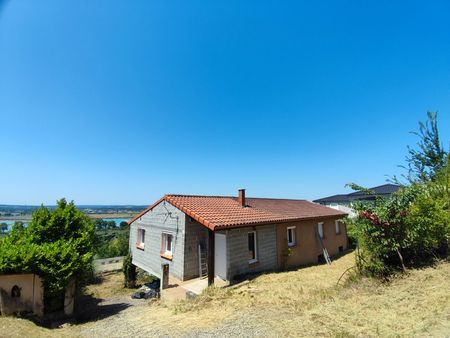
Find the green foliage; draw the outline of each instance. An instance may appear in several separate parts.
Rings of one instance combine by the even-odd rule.
[[[23,224],[15,224],[8,236],[0,240],[0,274],[11,273],[36,273],[43,278],[46,300],[55,297],[60,296],[71,277],[83,278],[86,272],[92,271],[93,245],[94,227],[92,221],[84,214],[76,208],[73,202],[67,203],[65,199],[61,199],[57,204],[56,210],[51,211],[44,207],[36,210],[28,227],[24,227]]]
[[[412,265],[425,262],[439,252],[446,251],[450,243],[450,214],[444,199],[437,199],[433,192],[434,190],[431,184],[415,184],[401,189],[389,199],[379,199],[373,204],[369,206],[363,203],[356,204],[355,209],[359,214],[355,220],[348,220],[348,228],[351,229],[352,236],[357,239],[359,249],[357,257],[357,264],[360,270],[378,276],[385,276],[400,268],[405,269],[405,265]]]
[[[408,147],[408,155],[406,158],[408,174],[405,176],[410,183],[419,182],[425,182],[432,181],[437,173],[443,169],[445,165],[447,154],[440,141],[438,129],[437,113],[429,112],[427,113],[428,119],[425,123],[419,121],[419,131],[412,133],[419,137],[419,141],[417,144],[418,149]]]
[[[25,224],[21,221],[15,221],[12,226],[10,231],[12,232],[16,232],[18,234],[24,231],[25,229]]]
[[[358,230],[353,220],[349,218],[342,220],[343,224],[345,222],[348,239],[348,244],[350,248],[354,248],[357,246],[358,240]]]
[[[389,199],[378,198],[374,202],[366,203],[356,202],[353,206],[358,213],[357,217],[346,221],[350,240],[357,242],[357,265],[360,271],[379,276],[385,276],[400,268],[404,269],[408,265],[420,264],[426,262],[437,254],[447,255],[450,244],[450,160],[449,156],[440,143],[437,120],[437,114],[428,112],[428,122],[419,122],[419,132],[413,133],[420,138],[417,149],[408,148],[407,167],[408,173],[404,176],[409,182],[409,186],[404,186]],[[360,186],[353,185],[357,190],[361,190]]]
[[[126,228],[121,230],[118,229],[114,230],[101,230],[95,232],[94,245],[94,251],[96,259],[113,257],[120,256],[124,256],[128,254],[129,248],[129,230],[130,229]]]
[[[0,223],[0,233],[6,233],[7,229],[8,229],[8,225],[7,224],[3,222],[4,223]]]
[[[95,222],[95,229],[99,231],[104,230],[113,230],[117,228],[116,226],[116,222],[111,220],[112,221],[108,221],[101,219],[97,219]]]
[[[23,236],[26,228],[23,222],[19,221],[15,221],[11,228],[9,232],[9,236],[11,240],[11,241],[16,242],[20,240]]]
[[[125,287],[131,288],[135,287],[136,280],[137,274],[136,268],[137,267],[132,264],[132,257],[131,253],[128,253],[126,257],[124,258],[123,265],[124,281]]]

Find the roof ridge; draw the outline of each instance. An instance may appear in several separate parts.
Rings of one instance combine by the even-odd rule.
[[[210,198],[228,198],[237,199],[238,197],[239,196],[221,195],[205,195],[185,194],[172,194],[168,193],[170,194],[165,194],[165,196],[178,197],[189,197]],[[285,201],[301,201],[312,202],[306,199],[282,198],[260,197],[257,197],[247,196],[246,199],[274,200]]]
[[[209,198],[235,198],[235,196],[213,195],[202,195],[184,194],[167,194],[164,196],[179,197],[192,197]]]
[[[297,199],[283,198],[279,198],[261,197],[246,197],[246,199],[258,199],[271,200],[288,201],[295,201],[310,202],[309,200],[303,199]]]
[[[384,184],[370,188],[367,189],[371,190],[369,189],[374,189],[386,186],[393,186],[400,187],[400,185],[391,183],[388,183]]]

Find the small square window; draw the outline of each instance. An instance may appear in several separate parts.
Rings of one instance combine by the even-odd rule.
[[[323,222],[319,222],[318,224],[318,228],[317,228],[319,236],[323,239],[324,237],[324,224]]]
[[[292,247],[296,245],[296,227],[294,226],[287,228],[287,241],[288,247]]]
[[[336,234],[340,234],[341,232],[340,221],[338,220],[335,221],[335,226]]]
[[[137,240],[136,247],[139,249],[144,250],[145,246],[145,229],[138,228],[137,236]]]
[[[166,257],[171,258],[173,254],[173,235],[165,233],[162,233],[162,241],[161,254]]]
[[[248,233],[248,253],[249,263],[253,263],[257,262],[257,244],[256,231],[253,231]]]

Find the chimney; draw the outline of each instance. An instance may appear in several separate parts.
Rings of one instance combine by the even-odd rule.
[[[238,202],[241,207],[245,207],[246,206],[245,193],[245,189],[239,189],[238,194]]]

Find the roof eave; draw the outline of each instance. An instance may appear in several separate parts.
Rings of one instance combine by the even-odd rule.
[[[172,199],[170,195],[165,195],[157,201],[137,215],[130,221],[127,223],[130,225],[150,211],[157,205],[163,201],[165,201],[171,204],[175,207],[207,228],[213,231],[245,227],[265,225],[285,223],[294,222],[304,221],[313,219],[343,217],[348,216],[348,214],[343,212],[338,213],[329,215],[317,216],[310,216],[298,218],[282,219],[275,220],[271,221],[261,221],[245,223],[239,223],[220,226],[212,223],[200,216],[199,216],[186,207],[176,202]]]
[[[346,213],[339,214],[319,216],[312,216],[297,218],[268,221],[255,222],[247,223],[241,223],[219,226],[215,226],[215,231],[222,230],[233,229],[237,228],[257,226],[277,224],[297,222],[306,221],[315,219],[332,218],[343,218],[349,215]]]
[[[130,225],[143,216],[148,212],[153,209],[153,208],[164,200],[165,200],[166,196],[164,196],[157,201],[148,207],[131,219],[128,223]]]

